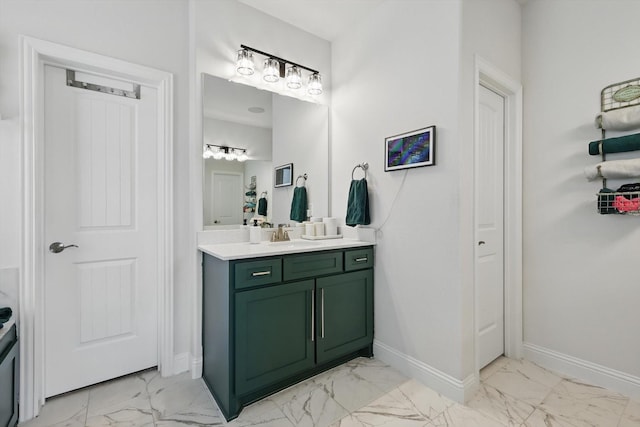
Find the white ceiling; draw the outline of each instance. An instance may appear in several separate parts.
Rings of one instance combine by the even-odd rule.
[[[377,7],[383,0],[238,0],[238,1],[284,21],[299,28],[326,40],[333,41],[362,16],[367,14]]]

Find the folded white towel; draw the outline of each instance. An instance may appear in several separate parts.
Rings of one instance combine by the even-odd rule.
[[[586,167],[584,171],[586,178],[590,181],[601,178],[619,179],[634,178],[640,177],[640,158],[635,159],[618,160],[602,162],[591,166]]]
[[[637,106],[628,107],[601,113],[596,116],[595,122],[596,128],[600,128],[608,130],[621,130],[619,131],[630,130],[640,128],[640,105],[635,105]]]

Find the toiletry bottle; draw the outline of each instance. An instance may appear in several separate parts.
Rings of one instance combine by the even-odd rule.
[[[261,242],[261,227],[258,226],[258,220],[254,218],[253,223],[254,221],[253,226],[249,227],[250,237],[250,243],[253,244],[257,244]]]

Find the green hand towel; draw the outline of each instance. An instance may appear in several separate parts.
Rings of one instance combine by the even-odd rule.
[[[266,198],[263,197],[258,200],[258,214],[264,216],[268,215],[267,214],[267,202]]]
[[[290,219],[296,221],[300,222],[305,221],[306,217],[307,207],[307,196],[306,187],[295,187],[291,207],[290,215]]]
[[[366,178],[359,180],[352,180],[351,183],[349,192],[346,219],[345,223],[349,226],[354,226],[359,224],[364,225],[370,224],[368,190]]]
[[[628,135],[620,137],[610,138],[602,140],[602,153],[600,150],[600,140],[589,142],[589,155],[597,155],[611,153],[616,153],[640,150],[640,133],[637,134]]]

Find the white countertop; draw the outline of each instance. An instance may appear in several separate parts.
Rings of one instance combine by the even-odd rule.
[[[327,250],[373,246],[375,243],[352,239],[341,238],[343,239],[312,240],[296,239],[285,242],[270,242],[266,241],[256,244],[252,244],[248,242],[234,243],[202,244],[198,246],[199,250],[224,261],[231,260],[299,253],[304,253]]]

